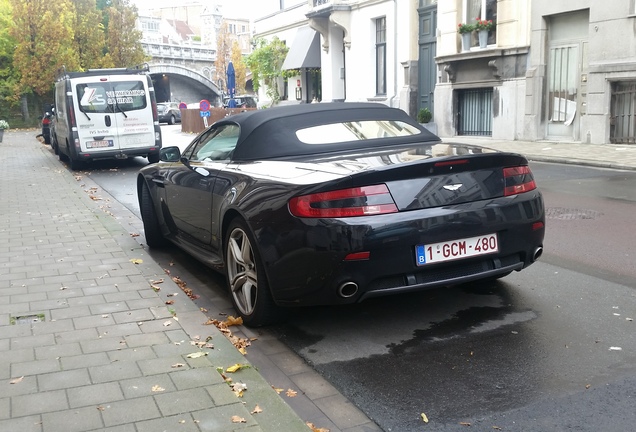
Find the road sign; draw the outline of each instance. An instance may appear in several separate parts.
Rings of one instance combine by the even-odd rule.
[[[179,105],[179,109],[187,109],[187,104],[183,102],[182,101]]]
[[[210,117],[210,111],[200,111],[200,116],[203,117]]]
[[[211,106],[209,101],[204,99],[200,101],[200,111],[204,111],[202,112],[208,111],[210,110],[210,106]]]

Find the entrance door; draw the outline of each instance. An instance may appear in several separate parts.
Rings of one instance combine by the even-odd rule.
[[[586,87],[587,83],[581,76],[585,76],[587,71],[587,52],[589,24],[589,9],[548,17],[548,41],[546,101],[546,134],[548,139],[571,141],[579,141],[581,116],[586,114],[583,111],[587,91]]]
[[[437,76],[437,68],[435,60],[436,52],[437,9],[437,0],[420,0],[420,3],[424,6],[418,9],[419,19],[419,78],[418,82],[419,86],[419,108],[427,108],[434,114],[434,92]]]

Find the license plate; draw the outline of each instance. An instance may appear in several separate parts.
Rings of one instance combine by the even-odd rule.
[[[89,141],[86,143],[86,147],[89,148],[100,148],[113,147],[114,145],[114,141],[112,140],[102,140],[98,141]]]
[[[416,264],[420,266],[470,257],[488,254],[498,252],[498,239],[496,234],[489,234],[485,235],[437,243],[425,245],[416,245]]]

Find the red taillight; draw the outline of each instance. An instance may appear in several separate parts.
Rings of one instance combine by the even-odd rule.
[[[49,125],[50,123],[50,119],[45,117],[45,118],[42,119],[42,124],[45,125]]]
[[[503,172],[505,184],[504,196],[510,196],[530,191],[536,188],[536,184],[529,166],[519,166],[517,167],[512,167],[504,168]]]
[[[352,188],[313,194],[292,198],[289,203],[289,210],[294,216],[315,218],[328,217],[347,217],[394,213],[398,211],[397,207],[385,184]]]

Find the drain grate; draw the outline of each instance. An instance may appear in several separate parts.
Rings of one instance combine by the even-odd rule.
[[[39,322],[44,322],[45,320],[45,315],[43,314],[34,314],[32,315],[26,315],[22,316],[10,317],[10,320],[12,325],[21,324],[29,324]]]
[[[589,220],[596,219],[602,215],[602,213],[593,210],[577,209],[571,208],[554,207],[550,208],[546,208],[546,219],[571,220]]]

